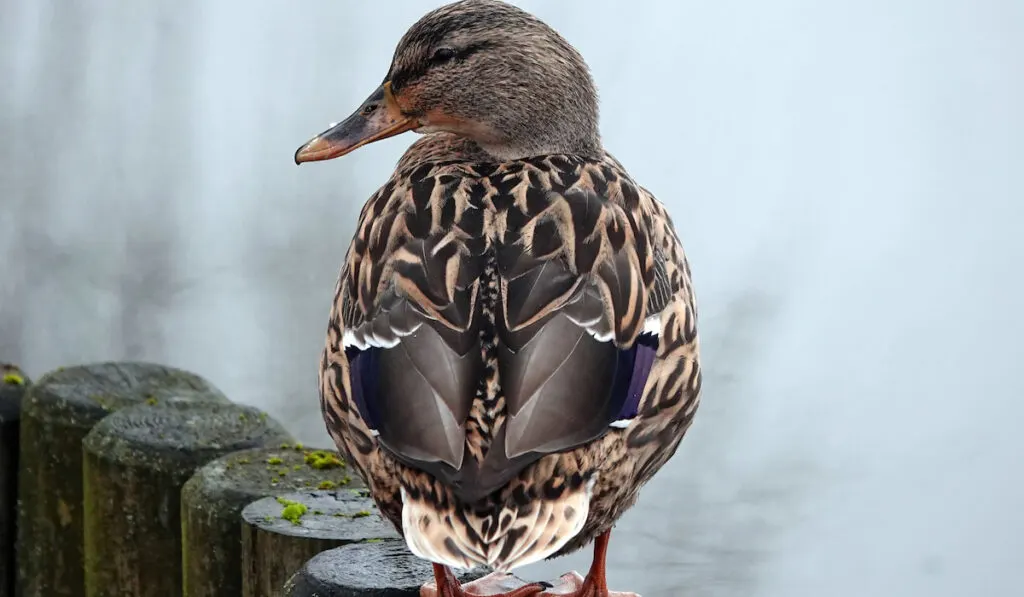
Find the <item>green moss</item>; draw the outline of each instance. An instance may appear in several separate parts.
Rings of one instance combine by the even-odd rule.
[[[150,397],[146,399],[146,404],[151,405],[149,406],[154,406],[158,404],[158,400],[154,397],[150,396]]]
[[[294,501],[278,496],[277,501],[284,506],[281,514],[281,518],[290,521],[292,524],[299,525],[301,517],[306,513],[308,509],[306,505],[299,502]]]
[[[313,468],[318,470],[341,467],[345,464],[338,456],[330,452],[319,450],[305,453],[305,463]]]
[[[3,384],[8,385],[16,385],[21,386],[25,385],[25,378],[17,373],[12,372],[8,372],[3,375]]]
[[[365,543],[382,543],[384,540],[380,538],[372,538],[366,540]]]
[[[294,445],[294,449],[297,451],[301,451],[305,448],[304,447],[303,443],[297,441]]]
[[[281,449],[286,450],[291,448],[291,444],[287,443],[282,443],[280,446]]]
[[[214,474],[223,475],[226,479],[244,486],[245,490],[264,495],[282,495],[291,491],[335,490],[352,488],[351,482],[359,488],[363,485],[350,470],[343,466],[337,469],[340,453],[325,447],[320,449],[309,447],[301,451],[294,450],[290,442],[287,450],[279,450],[280,438],[269,447],[253,449],[243,454],[233,455],[220,461],[219,468]]]
[[[370,511],[366,510],[362,510],[357,512],[352,515],[352,518],[358,518],[367,517],[371,515]]]
[[[286,506],[283,510],[281,516],[283,519],[287,520],[296,525],[300,524],[300,518],[307,512],[307,507],[303,504],[296,503]]]
[[[112,402],[108,398],[101,395],[92,395],[88,397],[95,402],[100,406],[106,410],[112,410],[113,406]]]

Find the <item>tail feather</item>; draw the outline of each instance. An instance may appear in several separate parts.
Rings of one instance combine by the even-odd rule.
[[[520,508],[506,507],[498,517],[499,524],[495,525],[493,515],[478,515],[467,509],[456,511],[457,505],[447,509],[439,509],[435,504],[419,499],[411,499],[406,491],[402,489],[402,515],[403,533],[410,551],[420,558],[459,569],[487,566],[499,571],[506,572],[544,559],[553,555],[582,530],[589,514],[589,505],[593,484],[592,480],[575,491],[567,491],[556,500],[538,500]]]

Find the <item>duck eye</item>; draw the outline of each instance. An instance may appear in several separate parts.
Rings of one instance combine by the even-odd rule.
[[[436,63],[441,63],[446,62],[456,57],[456,51],[451,48],[443,47],[436,50],[431,57],[431,62]]]

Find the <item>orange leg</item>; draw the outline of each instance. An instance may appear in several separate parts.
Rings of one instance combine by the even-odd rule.
[[[594,556],[590,569],[581,586],[573,593],[571,597],[609,597],[610,593],[607,584],[606,573],[607,551],[610,538],[610,530],[604,532],[596,538],[594,546]]]

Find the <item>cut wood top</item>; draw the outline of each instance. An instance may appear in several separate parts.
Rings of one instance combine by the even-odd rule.
[[[273,447],[249,449],[225,455],[204,465],[186,485],[184,491],[190,505],[201,507],[203,502],[225,502],[240,503],[239,509],[258,498],[298,491],[345,489],[356,489],[365,487],[363,482],[337,451],[319,448],[308,448],[302,444],[289,441]]]
[[[420,587],[433,579],[431,564],[409,552],[403,541],[391,540],[375,543],[358,543],[325,551],[310,559],[301,570],[290,579],[285,588],[285,597],[419,597]],[[456,574],[463,583],[483,576],[484,570],[473,570]]]
[[[234,404],[168,400],[154,404],[145,404],[123,409],[101,420],[86,437],[83,443],[85,451],[105,460],[118,462],[123,465],[137,465],[155,469],[165,465],[174,468],[194,469],[225,453],[248,448],[277,444],[291,438],[282,426],[263,412],[253,407]]]
[[[134,404],[147,403],[153,404],[170,399],[193,401],[228,403],[228,398],[216,387],[198,375],[176,368],[144,362],[104,362],[59,368],[46,374],[33,385],[26,398],[23,407],[25,415],[44,420],[56,420],[63,424],[88,428],[111,412]]]
[[[242,517],[247,523],[264,531],[288,536],[355,542],[371,540],[398,540],[399,535],[391,523],[383,519],[373,502],[366,494],[365,490],[351,489],[329,491],[296,492],[276,497],[268,497],[255,501],[243,510]]]

